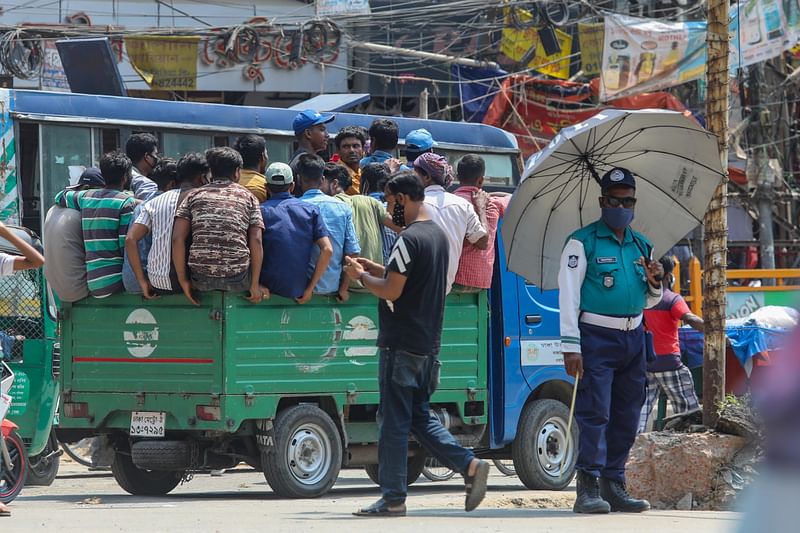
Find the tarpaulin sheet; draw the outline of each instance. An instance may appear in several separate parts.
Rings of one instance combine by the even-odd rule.
[[[754,358],[768,358],[768,353],[781,347],[787,338],[789,330],[763,327],[755,325],[739,325],[726,327],[725,331],[735,355],[743,367],[747,367],[749,362]],[[687,358],[687,367],[692,368],[703,366],[703,352],[704,334],[688,327],[681,327],[679,331],[679,338],[682,354]]]

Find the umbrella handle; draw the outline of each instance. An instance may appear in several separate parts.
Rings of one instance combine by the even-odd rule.
[[[572,439],[571,434],[571,429],[574,415],[578,386],[581,375],[577,373],[574,385],[572,395],[567,429],[566,444],[566,448],[564,453],[562,456],[559,469],[559,477],[564,475],[563,474],[564,463],[567,456],[567,452],[570,448]]]

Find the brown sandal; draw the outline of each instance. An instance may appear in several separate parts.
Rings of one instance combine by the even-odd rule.
[[[473,475],[465,474],[465,488],[466,492],[465,505],[465,510],[469,512],[477,508],[480,504],[486,495],[488,478],[490,466],[488,462],[480,460]]]

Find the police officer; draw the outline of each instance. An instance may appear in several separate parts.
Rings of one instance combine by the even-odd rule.
[[[576,231],[569,237],[562,254],[559,275],[561,330],[565,367],[569,375],[579,378],[575,414],[580,431],[577,462],[577,498],[573,510],[578,513],[641,512],[651,508],[647,501],[632,498],[626,491],[624,474],[626,461],[637,432],[639,418],[645,395],[646,361],[642,311],[660,302],[663,269],[658,261],[652,261],[652,246],[647,238],[629,228],[634,216],[636,182],[631,172],[623,168],[614,168],[601,179],[601,219]]]

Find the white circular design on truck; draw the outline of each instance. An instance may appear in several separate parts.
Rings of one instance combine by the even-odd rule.
[[[141,358],[145,358],[151,355],[156,349],[159,336],[157,321],[150,311],[140,308],[132,311],[128,316],[126,320],[127,329],[123,332],[123,336],[128,352],[134,357]]]

